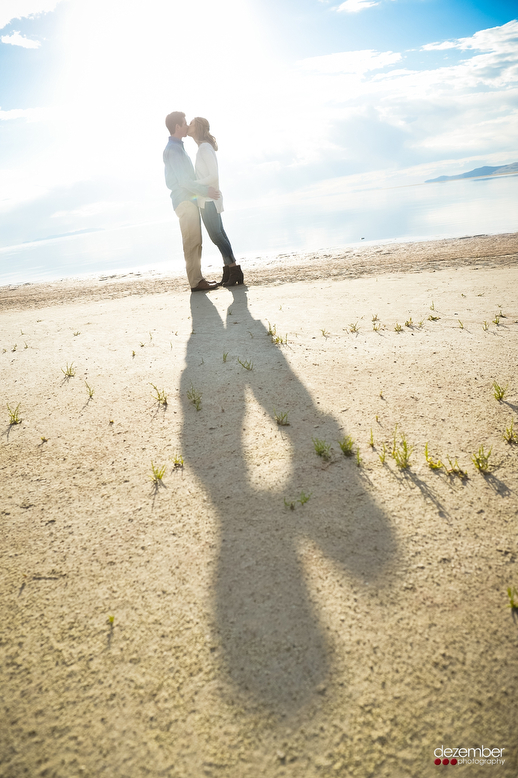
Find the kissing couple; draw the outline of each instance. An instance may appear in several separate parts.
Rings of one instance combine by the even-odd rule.
[[[222,224],[223,200],[219,187],[219,174],[216,153],[218,146],[215,138],[210,132],[209,122],[205,118],[196,117],[187,125],[185,112],[171,112],[164,121],[170,134],[163,156],[166,185],[171,191],[171,198],[174,210],[179,220],[188,280],[192,291],[209,291],[222,285],[227,287],[244,283],[243,271],[236,262],[231,245]],[[202,238],[201,229],[201,218],[212,241],[218,248],[223,258],[223,276],[221,282],[207,281],[203,276],[201,270]],[[183,140],[187,136],[191,136],[198,146],[195,167],[185,150]]]

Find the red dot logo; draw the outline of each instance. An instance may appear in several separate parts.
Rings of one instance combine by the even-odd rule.
[[[440,758],[436,758],[434,762],[436,766],[441,764],[441,760]]]
[[[442,764],[444,765],[448,765],[449,763],[449,759],[446,758],[442,760]]]
[[[457,764],[457,760],[456,758],[452,758],[450,763],[453,765],[456,765]]]

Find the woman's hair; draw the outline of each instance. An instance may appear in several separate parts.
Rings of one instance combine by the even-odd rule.
[[[195,117],[193,120],[195,125],[196,131],[196,138],[199,143],[206,142],[210,144],[216,152],[218,149],[218,145],[214,136],[209,132],[210,127],[208,120],[204,118],[200,117]]]

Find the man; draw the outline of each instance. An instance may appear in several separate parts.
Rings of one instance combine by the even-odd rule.
[[[209,291],[218,287],[218,283],[204,280],[201,271],[202,238],[200,216],[196,199],[197,195],[219,200],[220,193],[212,186],[208,187],[197,182],[193,165],[184,148],[183,139],[188,135],[188,127],[184,112],[172,112],[166,118],[165,122],[170,134],[169,140],[163,154],[166,184],[170,191],[174,210],[179,219],[188,280],[192,291]]]

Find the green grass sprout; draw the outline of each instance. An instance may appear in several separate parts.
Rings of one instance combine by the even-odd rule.
[[[518,443],[518,433],[514,431],[514,422],[515,421],[511,420],[510,426],[505,428],[504,435],[503,434],[504,439],[507,443],[512,444]]]
[[[187,396],[188,400],[192,403],[197,412],[201,409],[201,403],[202,393],[197,391],[191,382],[191,388],[187,392]]]
[[[155,392],[154,398],[158,403],[163,405],[164,407],[168,405],[167,399],[167,395],[165,394],[165,390],[159,390],[156,385],[155,385],[151,383],[150,384],[153,388]]]
[[[344,436],[342,440],[338,442],[341,450],[345,457],[353,457],[353,451],[354,441],[351,436]]]
[[[425,445],[425,458],[428,465],[431,469],[440,469],[443,467],[443,463],[439,459],[435,461],[430,457],[428,450],[428,441]]]
[[[7,407],[9,415],[9,425],[12,426],[21,423],[21,419],[20,417],[19,410],[22,403],[18,403],[18,404],[13,410],[8,403]]]
[[[491,467],[489,463],[490,456],[492,451],[492,446],[487,453],[484,451],[484,447],[481,445],[479,448],[478,452],[474,453],[471,458],[476,468],[479,472],[486,473],[490,471]]]
[[[76,370],[73,365],[73,363],[70,363],[70,366],[67,362],[66,369],[61,369],[67,379],[68,378],[75,376]]]
[[[157,485],[162,482],[163,477],[166,471],[166,466],[161,466],[155,465],[152,461],[151,464],[152,474],[148,477]]]
[[[288,412],[282,413],[277,413],[275,409],[274,410],[274,418],[278,426],[289,426],[290,424],[288,420]]]
[[[505,387],[500,386],[495,380],[492,384],[494,396],[497,401],[501,401],[505,395],[508,387],[507,383]]]
[[[326,461],[331,458],[331,445],[320,439],[316,438],[312,438],[312,440],[316,454],[321,457]]]

